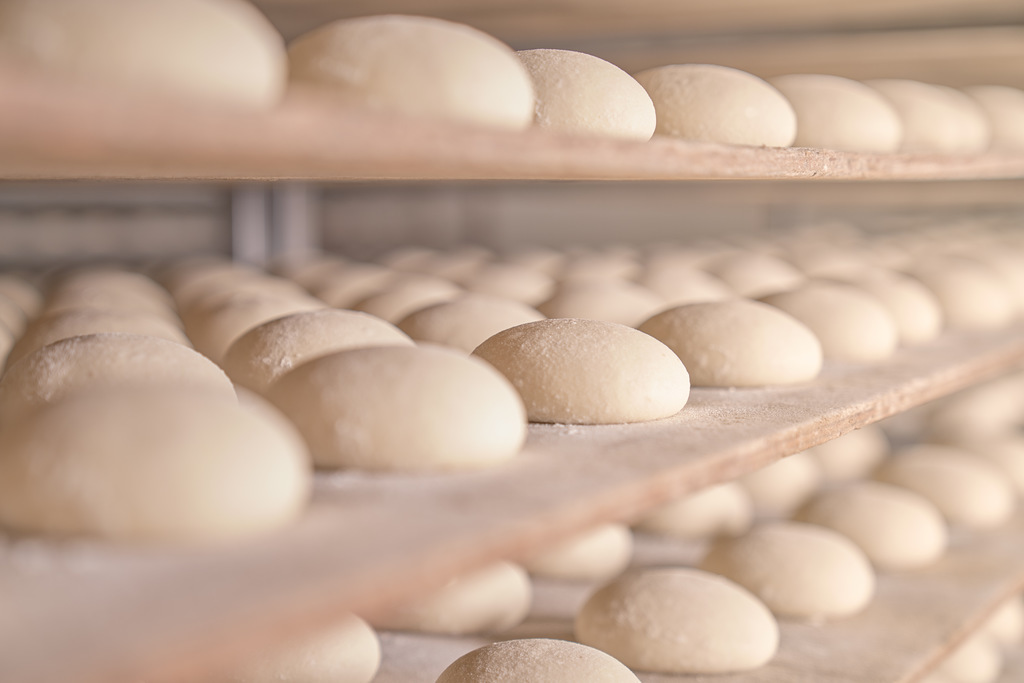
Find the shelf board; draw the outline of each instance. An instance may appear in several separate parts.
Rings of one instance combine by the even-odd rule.
[[[285,638],[321,627],[346,610],[368,615],[443,584],[448,579],[501,558],[518,558],[598,523],[631,518],[674,497],[749,472],[785,456],[1019,366],[1024,357],[1024,325],[990,334],[948,334],[933,344],[903,351],[876,366],[828,364],[821,378],[806,386],[742,390],[695,389],[687,407],[673,418],[643,424],[599,426],[533,425],[525,452],[506,466],[485,472],[424,476],[375,475],[347,472],[320,475],[313,505],[296,526],[264,539],[214,550],[105,547],[85,541],[12,540],[0,548],[0,640],[0,680],[24,683],[75,680],[81,683],[188,680]]]
[[[205,180],[507,179],[626,180],[730,179],[962,180],[1024,178],[1024,153],[951,156],[924,154],[871,155],[798,148],[762,148],[686,142],[662,138],[642,143],[557,135],[540,131],[504,132],[402,117],[346,106],[321,92],[294,89],[279,107],[265,112],[242,111],[128,97],[123,93],[63,84],[0,68],[0,180],[146,179]]]

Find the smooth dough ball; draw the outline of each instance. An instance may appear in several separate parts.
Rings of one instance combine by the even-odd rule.
[[[794,266],[772,255],[753,252],[734,252],[714,259],[702,267],[719,278],[740,296],[756,298],[771,294],[795,289],[803,284],[807,278]]]
[[[544,319],[543,315],[534,309],[517,302],[479,294],[468,294],[452,301],[433,305],[414,312],[399,322],[398,327],[416,341],[434,343],[459,349],[470,353],[485,340],[497,333],[515,326]]]
[[[587,134],[646,141],[654,134],[656,123],[655,107],[650,97],[641,85],[627,73],[609,62],[586,53],[554,49],[536,49],[516,52],[532,79],[536,93],[535,126],[573,134]]]
[[[753,670],[767,663],[777,652],[779,637],[778,625],[765,605],[743,588],[724,578],[689,568],[660,568],[627,573],[601,588],[591,595],[576,616],[575,631],[579,642],[602,650],[635,670],[685,674],[713,674]]]
[[[473,353],[494,366],[509,379],[523,398],[530,421],[573,424],[605,424],[649,421],[674,415],[682,409],[689,397],[689,381],[686,369],[671,349],[648,335],[628,327],[602,321],[563,318],[528,323],[498,333],[481,344]]]
[[[90,535],[108,539],[139,542],[203,542],[247,537],[277,529],[293,521],[304,508],[312,486],[308,458],[297,436],[282,424],[264,420],[232,399],[205,391],[134,388],[85,391],[40,408],[0,433],[0,523],[19,531],[60,535]]]
[[[896,350],[899,339],[896,324],[888,310],[870,295],[848,285],[825,283],[810,283],[796,290],[767,296],[761,301],[778,308],[805,324],[819,339],[824,357],[833,360],[859,362],[876,362],[890,357]]]
[[[532,683],[564,683],[568,681],[585,681],[589,683],[639,683],[639,679],[623,664],[604,652],[584,645],[567,641],[544,639],[523,639],[497,642],[477,649],[459,658],[443,671],[435,683],[510,683],[514,681],[528,681]]]
[[[789,147],[797,135],[797,119],[792,106],[778,90],[754,75],[729,67],[704,64],[684,64],[657,67],[634,74],[635,79],[646,89],[654,103],[657,115],[656,134],[697,141],[756,146]]]
[[[1012,295],[1005,284],[981,264],[966,259],[950,258],[921,260],[909,268],[908,273],[923,283],[936,297],[941,307],[946,325],[954,329],[969,330],[991,330],[1007,326],[1016,315],[1016,305]]]
[[[546,273],[523,266],[505,263],[490,263],[480,268],[469,277],[459,281],[469,291],[519,302],[530,306],[534,306],[550,297],[554,290],[555,284],[554,279]]]
[[[867,425],[805,451],[814,458],[825,482],[842,482],[866,477],[875,469],[890,452],[889,442],[883,430],[876,425]]]
[[[787,313],[760,302],[737,299],[726,301],[689,304],[670,309],[656,315],[640,325],[639,329],[664,343],[676,353],[689,370],[692,386],[745,387],[799,383],[813,380],[822,368],[822,348],[818,340],[808,327]]]
[[[955,649],[937,667],[936,672],[953,683],[992,683],[998,679],[1003,665],[1003,657],[997,642],[988,634],[982,631],[972,635]]]
[[[549,318],[578,318],[611,322],[631,326],[637,325],[664,307],[664,302],[659,296],[639,285],[616,279],[587,279],[565,282],[559,285],[552,297],[538,305],[537,309]]]
[[[788,515],[815,493],[820,487],[822,479],[821,470],[814,458],[805,451],[790,455],[760,469],[741,477],[738,481],[747,492],[753,502],[756,515],[763,517],[783,517]]]
[[[926,343],[938,337],[943,328],[943,313],[941,305],[935,295],[918,280],[895,272],[872,271],[854,279],[850,282],[876,299],[888,311],[896,325],[900,343],[908,346]]]
[[[453,300],[463,295],[463,290],[456,285],[439,278],[428,280],[417,280],[400,283],[369,296],[353,305],[353,309],[365,312],[392,323],[396,324],[410,314],[428,306]]]
[[[965,92],[979,104],[988,117],[992,127],[991,148],[998,150],[1024,150],[1024,90],[1000,85],[980,85],[964,88]]]
[[[674,264],[670,265],[663,260],[649,264],[637,280],[638,284],[650,290],[662,298],[667,306],[677,306],[692,303],[719,301],[735,298],[736,296],[728,286],[718,278],[711,274],[693,267]]]
[[[291,43],[288,50],[292,81],[322,84],[349,102],[416,115],[512,129],[522,129],[530,126],[534,111],[534,91],[529,75],[509,47],[487,34],[465,25],[429,17],[396,15],[382,15],[335,21],[305,34]]]
[[[938,560],[945,553],[948,543],[947,527],[940,511],[925,498],[905,489],[872,481],[864,481],[824,491],[816,496],[798,511],[793,519],[829,528],[842,534],[858,545],[878,569],[899,571],[927,566]]]
[[[867,85],[881,93],[897,111],[903,123],[903,139],[899,152],[928,152],[958,154],[968,154],[984,152],[988,148],[991,138],[991,127],[981,107],[966,94],[951,88],[903,79],[875,79],[866,81]]]
[[[727,483],[709,487],[675,500],[656,509],[634,525],[636,529],[644,532],[686,539],[698,540],[723,536],[737,536],[744,533],[751,527],[754,517],[754,506],[750,496],[744,488],[735,482]]]
[[[296,424],[308,444],[318,467],[349,467],[370,470],[423,471],[470,469],[492,466],[517,455],[526,437],[526,421],[522,403],[514,388],[497,371],[479,359],[438,347],[405,347],[393,346],[342,351],[308,361],[276,381],[266,396]]]
[[[381,663],[381,647],[375,631],[364,621],[353,615],[349,615],[334,626],[279,651],[274,651],[257,658],[227,677],[227,683],[371,683]]]
[[[757,526],[746,535],[735,539],[720,539],[715,542],[700,565],[702,569],[719,574],[740,584],[756,595],[778,616],[815,620],[838,618],[853,615],[864,609],[874,596],[875,576],[869,560],[857,545],[841,534],[822,527],[793,522],[773,522]]]
[[[0,54],[5,60],[89,83],[108,83],[139,93],[180,96],[234,105],[270,107],[281,98],[286,84],[287,64],[283,39],[267,19],[252,4],[238,0],[85,0],[45,2],[34,0],[10,0],[0,5]]]
[[[605,524],[573,537],[530,557],[522,566],[532,575],[574,581],[595,581],[606,580],[621,573],[632,559],[633,539],[629,528],[620,524]]]
[[[921,444],[902,449],[880,467],[874,476],[878,480],[906,488],[925,497],[939,509],[950,524],[977,529],[997,527],[1010,519],[1016,506],[1015,492],[1006,477],[993,465],[976,456],[953,447]]]
[[[427,596],[406,604],[383,616],[370,620],[374,626],[381,629],[456,635],[498,633],[520,624],[528,613],[532,597],[531,583],[525,570],[519,566],[508,562],[500,562],[449,581],[443,588]]]
[[[1018,647],[1024,637],[1024,601],[1019,594],[1004,602],[983,625],[983,630],[995,639],[999,644],[1008,649]]]
[[[364,313],[334,309],[324,309],[293,314],[278,318],[254,327],[237,339],[229,348],[224,358],[224,369],[234,382],[258,393],[265,393],[278,378],[303,362],[342,350],[380,346],[413,346],[412,340],[400,330],[385,321]]]

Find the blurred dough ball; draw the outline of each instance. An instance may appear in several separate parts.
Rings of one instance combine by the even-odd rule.
[[[490,263],[480,268],[470,276],[460,281],[467,290],[481,294],[504,298],[534,306],[548,298],[554,290],[554,279],[546,273],[524,266],[506,263]]]
[[[568,254],[557,275],[558,279],[563,282],[600,279],[611,280],[630,280],[640,272],[641,266],[633,255],[628,253],[619,253],[608,250],[603,251],[575,250],[575,253]]]
[[[1024,637],[1024,601],[1019,593],[999,606],[981,628],[991,636],[1002,646],[1007,649],[1019,647]]]
[[[812,74],[792,74],[773,78],[768,81],[786,97],[796,112],[797,130],[794,146],[820,148],[854,152],[883,153],[898,151],[902,141],[902,123],[896,110],[878,91],[857,81],[830,75]]]
[[[0,324],[0,367],[3,367],[3,364],[7,357],[15,342],[15,337],[6,327]]]
[[[756,146],[789,147],[797,135],[797,120],[792,106],[778,90],[754,75],[729,67],[704,64],[683,64],[657,67],[634,74],[635,79],[646,89],[654,103],[657,114],[657,134],[697,141]]]
[[[517,250],[504,256],[503,262],[537,271],[553,277],[559,273],[567,260],[567,256],[564,252],[553,249],[536,246]]]
[[[989,269],[992,275],[1004,285],[1014,301],[1017,317],[1021,317],[1024,312],[1024,253],[1016,251],[1012,247],[1001,245],[971,249],[966,255]]]
[[[572,581],[597,581],[610,579],[623,571],[632,559],[633,539],[629,528],[620,524],[603,524],[566,540],[529,557],[522,565],[532,575]]]
[[[935,295],[917,279],[892,271],[870,271],[850,280],[850,283],[872,296],[887,309],[896,325],[901,344],[909,346],[926,343],[938,337],[943,328],[943,312],[939,302]]]
[[[413,346],[412,341],[400,330],[385,321],[365,313],[333,309],[323,309],[287,315],[256,326],[238,338],[229,348],[224,358],[223,368],[235,383],[262,394],[281,376],[303,362],[335,352],[349,349],[379,346]]]
[[[94,267],[85,267],[60,274],[47,292],[45,306],[51,309],[55,308],[54,304],[65,297],[69,298],[69,306],[85,305],[92,296],[100,299],[94,307],[107,307],[107,302],[102,299],[110,299],[111,307],[122,305],[138,305],[151,312],[157,312],[173,307],[174,303],[170,293],[155,281],[141,273],[116,268]]]
[[[686,304],[728,300],[736,296],[726,284],[714,275],[694,267],[671,264],[664,261],[657,261],[648,265],[637,279],[638,284],[650,290],[663,299],[665,306],[676,306]]]
[[[396,324],[411,313],[431,305],[453,300],[465,293],[462,289],[449,281],[438,278],[418,278],[404,281],[400,280],[388,287],[365,298],[351,306],[352,309],[365,312],[392,323]]]
[[[0,273],[0,294],[7,297],[17,305],[26,318],[30,318],[36,316],[42,308],[43,302],[43,295],[37,287],[18,275],[11,273]]]
[[[967,451],[982,458],[996,467],[1007,479],[1013,486],[1019,497],[1024,497],[1024,436],[1017,432],[1012,432],[996,438],[972,443],[962,444]]]
[[[876,425],[870,425],[855,430],[805,451],[814,458],[825,482],[840,482],[858,479],[868,476],[890,452],[889,442],[883,430]]]
[[[932,404],[927,419],[927,439],[934,442],[968,446],[1008,436],[1024,424],[1024,374],[1019,371],[967,389]]]
[[[719,278],[740,296],[755,298],[795,289],[806,281],[806,277],[791,264],[771,255],[754,252],[733,252],[713,259],[702,268]]]
[[[543,315],[528,306],[514,301],[478,294],[466,294],[452,301],[432,305],[412,313],[399,322],[398,327],[416,341],[434,343],[459,349],[470,353],[485,340],[497,333],[517,325],[544,319]]]
[[[387,288],[387,286],[399,278],[399,271],[382,266],[366,263],[351,264],[325,278],[312,289],[312,293],[332,307],[341,308],[350,308],[360,301]]]
[[[967,259],[955,258],[932,258],[915,262],[907,272],[923,283],[936,297],[942,309],[944,321],[949,328],[964,330],[991,330],[1007,326],[1016,315],[1016,304],[1006,285],[981,264]]]
[[[219,103],[269,108],[281,98],[286,84],[287,60],[281,36],[265,17],[249,3],[238,0],[86,0],[64,1],[10,0],[0,5],[0,54],[3,60],[89,83],[108,83],[133,93],[188,97]]]
[[[821,469],[813,457],[805,451],[790,455],[760,469],[743,476],[738,481],[752,498],[756,515],[763,517],[786,517],[807,500],[819,489],[822,479]]]
[[[469,26],[429,17],[397,15],[381,15],[334,21],[293,40],[288,49],[292,81],[323,85],[348,102],[415,115],[511,129],[522,129],[531,125],[534,109],[534,91],[529,75],[511,49],[493,37]]]
[[[457,635],[499,633],[517,625],[525,619],[531,605],[532,589],[528,575],[520,566],[506,562],[498,562],[482,569],[453,579],[440,589],[424,597],[412,601],[380,617],[370,620],[375,627],[382,629]]]
[[[998,644],[990,635],[982,631],[974,633],[953,650],[946,658],[941,661],[935,671],[940,676],[953,683],[992,683],[998,679],[1003,666],[1003,657]]]
[[[589,683],[639,683],[639,679],[622,663],[600,650],[569,641],[544,639],[522,639],[497,642],[481,647],[459,658],[443,671],[435,683],[509,683],[516,681],[535,683],[564,683],[568,681],[585,681]]]
[[[24,313],[19,305],[12,299],[4,294],[0,293],[0,324],[13,335],[21,335],[25,330],[27,323],[27,317]]]
[[[898,112],[903,124],[903,139],[899,152],[927,152],[957,154],[970,154],[981,153],[988,149],[991,138],[991,128],[983,109],[966,94],[951,88],[903,79],[872,79],[865,83],[882,94]]]
[[[458,281],[471,276],[477,271],[493,260],[494,254],[488,249],[474,245],[466,245],[436,253],[431,254],[413,267],[409,269],[414,272],[430,275],[454,281]]]
[[[712,486],[684,496],[659,507],[638,521],[634,526],[638,531],[686,539],[697,540],[726,536],[736,536],[746,532],[752,526],[754,515],[753,502],[745,489],[734,481]]]
[[[634,327],[664,307],[664,301],[656,294],[639,285],[622,280],[612,279],[588,279],[561,283],[550,298],[537,306],[538,310],[549,318],[579,318],[617,323]]]
[[[532,79],[536,93],[535,126],[573,134],[596,135],[645,141],[653,135],[656,124],[655,109],[650,97],[641,85],[627,73],[609,62],[586,53],[553,49],[536,49],[516,52]]]
[[[412,347],[396,346],[347,350],[311,360],[276,380],[267,396],[296,425],[306,441],[318,467],[345,467],[383,471],[440,471],[489,467],[514,457],[519,451],[526,437],[526,417],[520,397],[504,377],[480,359],[438,347]]]
[[[964,88],[965,92],[979,104],[988,117],[992,127],[992,136],[991,145],[994,150],[1024,150],[1024,91],[1012,87],[997,85],[981,85]]]
[[[218,282],[209,282],[201,287],[183,288],[176,291],[176,301],[183,320],[187,322],[191,318],[205,314],[211,310],[232,300],[259,297],[284,299],[282,298],[309,299],[308,293],[295,283],[281,278],[264,276],[255,277],[246,274]]]

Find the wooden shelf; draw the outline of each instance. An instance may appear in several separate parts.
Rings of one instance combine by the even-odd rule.
[[[320,475],[313,507],[297,525],[267,539],[209,551],[103,547],[84,541],[60,543],[23,539],[0,545],[0,640],[0,680],[24,683],[74,680],[79,682],[180,681],[209,672],[256,649],[328,623],[335,615],[351,609],[366,615],[434,588],[452,577],[500,558],[515,558],[603,521],[628,519],[675,496],[752,471],[779,458],[1016,367],[1024,360],[1024,323],[995,334],[948,334],[934,344],[900,352],[888,362],[871,367],[829,364],[821,378],[808,386],[749,390],[695,390],[687,408],[674,418],[643,424],[590,427],[533,425],[526,450],[507,466],[488,472],[427,476],[370,475],[347,472]]]

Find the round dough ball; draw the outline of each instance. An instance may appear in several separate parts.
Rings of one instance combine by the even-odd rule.
[[[953,154],[971,154],[984,152],[989,146],[991,138],[991,127],[981,107],[966,94],[951,88],[903,79],[875,79],[866,81],[867,85],[881,93],[897,111],[903,123],[903,139],[899,152],[929,152]]]
[[[95,303],[95,307],[137,306],[150,312],[161,312],[173,308],[174,302],[169,292],[153,280],[141,273],[114,268],[92,267],[61,273],[47,293],[45,306],[52,309],[57,301],[65,297],[72,298],[72,305],[86,305],[89,299],[94,297],[102,299]]]
[[[349,266],[325,279],[319,286],[311,290],[315,295],[332,307],[341,308],[349,308],[372,295],[382,291],[400,277],[399,271],[369,263],[360,263]]]
[[[807,279],[800,271],[790,264],[771,255],[754,252],[734,252],[717,258],[705,265],[704,269],[721,279],[729,287],[741,296],[755,298],[795,289],[803,284]]]
[[[852,541],[836,532],[817,526],[793,522],[774,522],[757,526],[746,535],[735,539],[718,539],[712,546],[701,564],[702,569],[719,574],[740,584],[756,595],[778,616],[814,620],[837,618],[853,615],[864,609],[874,596],[875,576],[868,558]]]
[[[1024,90],[1000,85],[980,85],[964,88],[965,92],[983,109],[991,124],[992,130],[991,147],[996,150],[1024,150]]]
[[[522,402],[512,386],[495,370],[479,359],[438,347],[393,347],[353,349],[310,360],[277,380],[267,393],[269,399],[296,424],[306,441],[318,466],[400,471],[428,471],[470,469],[492,466],[517,455],[526,437],[526,421]]]
[[[348,102],[415,115],[511,129],[525,129],[533,120],[534,92],[529,75],[511,49],[491,36],[468,26],[430,17],[394,15],[381,15],[334,21],[293,40],[288,49],[292,80],[330,86],[333,92]]]
[[[902,449],[880,467],[874,476],[878,480],[906,488],[925,497],[939,509],[950,524],[976,529],[985,529],[998,526],[1009,520],[1016,506],[1016,495],[1010,483],[994,466],[980,458],[953,447],[921,444]]]
[[[577,614],[575,625],[577,639],[582,643],[605,651],[634,670],[687,674],[713,674],[752,670],[766,664],[776,654],[779,638],[778,625],[765,605],[743,588],[724,578],[689,568],[660,568],[626,573],[593,593]]]
[[[983,625],[983,630],[1005,648],[1010,649],[1018,647],[1024,637],[1024,601],[1019,594],[1004,602]]]
[[[857,544],[879,570],[900,571],[928,566],[942,557],[948,545],[948,531],[942,515],[936,507],[926,499],[910,491],[878,482],[864,481],[824,491],[803,506],[794,517],[795,520],[826,527],[842,534]]]
[[[881,153],[896,152],[900,148],[903,135],[902,123],[896,109],[876,90],[860,82],[836,76],[816,74],[792,74],[769,79],[769,83],[780,91],[789,101],[796,113],[797,131],[793,146],[819,148],[853,152]]]
[[[477,649],[459,658],[443,671],[435,683],[508,683],[512,681],[528,681],[532,683],[564,683],[568,681],[585,681],[589,683],[639,683],[639,679],[622,663],[603,652],[587,646],[567,641],[544,639],[523,639],[497,642]]]
[[[689,396],[689,381],[686,369],[672,350],[652,337],[628,327],[602,321],[575,319],[552,319],[521,325],[496,334],[480,345],[473,353],[495,367],[510,380],[523,398],[530,421],[575,424],[605,424],[649,421],[671,416],[682,410]]]
[[[1016,304],[1006,285],[980,263],[964,259],[946,257],[919,261],[909,269],[909,273],[923,283],[936,297],[941,307],[946,325],[954,329],[969,330],[992,330],[1007,326],[1016,315]]]
[[[808,284],[796,290],[767,296],[760,300],[786,312],[810,328],[820,341],[824,357],[833,360],[859,362],[875,362],[891,357],[898,345],[898,333],[895,321],[886,308],[870,295],[848,285],[818,282]]]
[[[12,300],[27,318],[36,316],[42,308],[43,302],[43,297],[39,289],[21,277],[11,273],[0,273],[0,293]]]
[[[264,298],[309,300],[309,294],[295,283],[280,278],[264,277],[252,277],[247,275],[216,283],[210,283],[199,289],[195,289],[187,296],[178,289],[180,302],[178,306],[185,321],[210,314],[220,307],[235,300],[249,298]]]
[[[760,469],[741,477],[738,481],[746,491],[752,500],[756,514],[762,517],[785,517],[797,508],[820,488],[822,477],[821,470],[814,458],[805,451],[790,455]]]
[[[499,562],[449,581],[443,588],[427,596],[406,604],[383,616],[371,620],[372,625],[380,629],[409,631],[453,635],[498,633],[518,625],[525,619],[530,607],[532,596],[531,584],[527,572],[517,565],[506,562]]]
[[[886,308],[896,325],[900,343],[909,346],[926,343],[938,337],[942,330],[943,322],[942,308],[936,296],[918,280],[892,271],[872,271],[854,279],[850,283],[873,297]]]
[[[497,333],[515,326],[544,319],[543,315],[528,306],[514,301],[478,294],[466,294],[455,300],[432,305],[414,312],[403,319],[397,326],[417,342],[430,342],[459,349],[470,353],[485,340]]]
[[[633,539],[629,528],[620,524],[605,524],[573,537],[530,557],[522,566],[532,575],[574,581],[598,581],[610,579],[623,571],[632,559]]]
[[[443,279],[429,280],[423,279],[396,284],[392,287],[371,295],[352,306],[353,309],[365,312],[392,323],[396,324],[410,314],[428,306],[453,300],[465,293],[460,287]]]
[[[814,458],[825,482],[843,482],[862,478],[868,476],[890,452],[889,442],[883,430],[876,425],[867,425],[805,451]]]
[[[756,146],[789,147],[797,135],[797,119],[792,106],[778,90],[754,75],[729,67],[704,64],[684,64],[657,67],[634,74],[635,79],[646,89],[654,103],[657,115],[656,134],[697,141]]]
[[[640,325],[639,329],[664,343],[676,353],[690,372],[691,382],[693,386],[743,387],[799,383],[813,380],[822,368],[822,349],[818,339],[805,325],[787,313],[762,303],[737,299],[726,301],[689,304],[670,309],[656,315]]]
[[[664,261],[657,261],[649,264],[638,280],[638,284],[650,290],[662,298],[666,306],[677,306],[686,304],[728,300],[736,296],[728,286],[718,278],[702,270],[692,267],[675,264],[671,265]]]
[[[743,534],[751,527],[754,517],[754,506],[750,496],[744,488],[734,481],[709,487],[675,500],[656,509],[634,525],[636,529],[644,532],[686,539],[698,540],[723,536],[737,536]]]
[[[597,57],[580,52],[552,49],[536,49],[516,52],[531,77],[536,91],[535,126],[572,134],[595,135],[644,141],[649,140],[655,131],[656,119],[654,104],[644,88],[630,75],[613,64]]]
[[[330,628],[280,650],[259,657],[227,676],[227,683],[279,683],[292,681],[304,683],[371,683],[381,663],[381,647],[375,631],[364,621],[353,615],[349,615]]]
[[[997,642],[988,634],[982,631],[975,633],[962,643],[938,665],[936,673],[954,683],[992,683],[998,679],[1003,665],[1003,657]]]
[[[280,100],[286,84],[287,60],[281,35],[260,12],[249,3],[238,0],[174,0],[77,0],[73,2],[40,2],[33,0],[9,0],[0,5],[0,54],[4,60],[84,82],[111,84],[135,93],[188,97],[218,103],[268,108]]]
[[[559,285],[552,297],[538,305],[537,309],[549,318],[576,318],[606,321],[634,327],[664,307],[664,301],[654,293],[638,285],[626,281],[609,279],[588,279],[584,280],[564,282]]]
[[[232,343],[224,357],[223,368],[235,383],[262,394],[280,377],[302,363],[335,352],[349,349],[382,346],[412,346],[413,342],[403,332],[387,322],[364,313],[334,309],[325,309],[297,313],[278,318],[252,328]]]
[[[523,266],[505,263],[491,263],[482,267],[471,276],[462,280],[461,284],[469,291],[512,300],[533,306],[549,298],[554,291],[555,283],[551,276],[543,272]]]
[[[41,408],[0,432],[0,522],[12,529],[32,533],[97,536],[106,539],[141,542],[204,542],[248,537],[277,529],[293,521],[305,507],[312,486],[308,458],[297,436],[281,424],[267,421],[220,394],[162,387],[110,389],[79,393]]]

